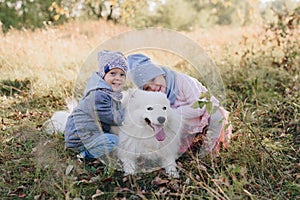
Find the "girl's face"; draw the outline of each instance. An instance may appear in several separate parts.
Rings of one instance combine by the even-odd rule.
[[[109,84],[114,92],[118,92],[122,91],[125,84],[126,78],[126,73],[122,70],[118,68],[113,68],[115,69],[112,69],[108,72],[105,75],[103,79]]]
[[[163,75],[159,75],[161,76],[158,76],[154,78],[149,81],[143,86],[143,90],[149,91],[160,92],[166,93],[166,81],[164,76]]]

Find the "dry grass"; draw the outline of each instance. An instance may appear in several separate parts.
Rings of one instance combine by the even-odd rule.
[[[132,29],[124,26],[115,26],[114,24],[103,21],[90,21],[88,22],[75,22],[59,27],[50,27],[44,30],[37,30],[34,32],[26,30],[22,31],[13,30],[6,35],[0,35],[0,54],[1,80],[9,80],[29,78],[34,81],[34,90],[38,91],[38,88],[47,89],[56,87],[59,85],[63,85],[67,82],[74,82],[81,67],[85,60],[94,49],[102,43],[111,38]],[[198,30],[188,33],[181,32],[198,43],[217,63],[222,64],[221,59],[230,47],[238,48],[239,42],[245,33],[249,34],[249,30],[253,31],[253,28],[230,28],[219,27],[209,30]],[[168,61],[164,61],[163,64],[168,64]]]
[[[39,91],[39,88],[43,89],[54,88],[59,85],[63,85],[67,82],[73,82],[77,79],[77,74],[82,64],[92,50],[111,37],[128,30],[130,28],[119,26],[114,26],[113,24],[101,21],[97,22],[93,21],[94,22],[75,22],[59,27],[50,27],[45,30],[38,30],[34,32],[28,31],[10,31],[6,36],[1,35],[0,38],[0,60],[1,72],[0,79],[4,80],[8,79],[12,80],[29,78],[34,81],[34,90]]]

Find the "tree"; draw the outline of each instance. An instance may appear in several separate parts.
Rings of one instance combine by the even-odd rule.
[[[0,4],[0,19],[3,25],[3,32],[7,32],[11,26],[18,29],[23,27],[25,28],[34,29],[38,27],[42,27],[46,23],[50,22],[56,24],[62,23],[68,19],[63,17],[64,13],[65,14],[64,10],[60,5],[62,0],[55,0],[57,1],[51,0],[2,0]]]
[[[252,20],[256,20],[256,19],[259,14],[258,10],[260,1],[258,0],[248,0],[244,1],[236,0],[185,0],[190,2],[193,6],[197,13],[198,21],[199,26],[208,26],[216,24],[221,25],[230,25],[234,24],[239,25],[245,25],[250,24]]]
[[[21,26],[19,20],[20,22],[19,16],[16,10],[13,6],[14,5],[9,4],[4,1],[5,2],[0,2],[0,21],[2,26],[2,30],[4,33],[8,31],[10,27],[20,28]]]
[[[163,1],[157,0],[141,0],[136,3],[131,4],[126,9],[121,10],[128,12],[121,16],[125,23],[135,27],[150,27],[157,26],[179,30],[188,30],[195,26],[205,27],[217,24],[220,25],[245,25],[250,24],[252,20],[256,20],[259,13],[258,11],[260,0],[248,0],[244,1],[236,0],[167,0]],[[153,1],[156,5],[152,11],[150,6]],[[130,2],[133,0],[125,0],[122,4]]]

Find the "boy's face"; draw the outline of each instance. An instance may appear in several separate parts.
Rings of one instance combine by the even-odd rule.
[[[125,84],[126,78],[126,73],[122,70],[118,68],[113,68],[115,69],[112,69],[108,72],[105,74],[104,79],[111,87],[114,92],[118,92],[122,91]]]
[[[143,90],[149,91],[160,92],[166,93],[166,81],[163,75],[159,75],[161,76],[158,76],[149,81],[143,86]]]

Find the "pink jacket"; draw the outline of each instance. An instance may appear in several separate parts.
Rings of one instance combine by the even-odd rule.
[[[223,107],[219,107],[219,101],[215,97],[211,97],[210,101],[211,100],[214,106],[218,106],[223,118],[220,118],[218,122],[214,122],[210,121],[210,114],[206,111],[205,106],[196,109],[191,107],[194,102],[198,101],[201,94],[207,92],[207,89],[198,81],[196,79],[184,74],[176,72],[178,92],[176,100],[172,106],[172,108],[177,109],[188,123],[184,123],[183,134],[192,139],[191,134],[193,136],[197,133],[202,133],[204,128],[208,126],[211,123],[220,123],[220,120],[222,120],[222,126],[221,131],[216,132],[212,132],[206,136],[210,137],[205,139],[205,150],[210,151],[219,150],[220,145],[221,141],[225,147],[228,146],[232,128],[230,125],[226,126],[228,123],[229,112],[224,109]],[[190,143],[193,141],[189,141]]]
[[[193,134],[200,132],[202,132],[203,128],[207,126],[209,119],[209,115],[206,111],[205,107],[196,109],[191,107],[194,102],[198,101],[201,94],[207,92],[207,90],[200,82],[193,78],[181,73],[176,73],[178,92],[176,100],[172,106],[174,108],[178,110],[186,121],[187,119],[189,123],[184,126],[184,133]]]

